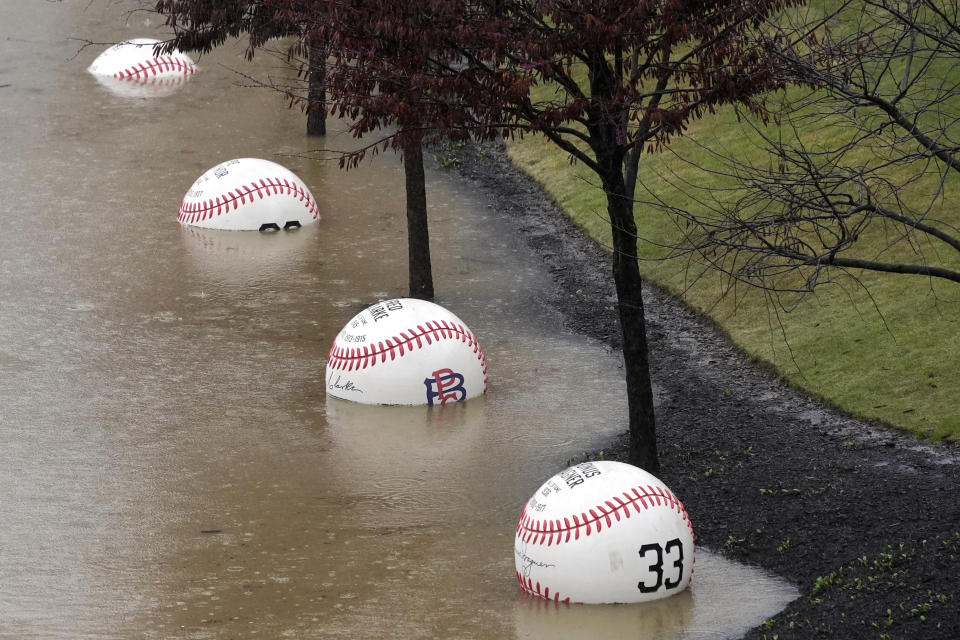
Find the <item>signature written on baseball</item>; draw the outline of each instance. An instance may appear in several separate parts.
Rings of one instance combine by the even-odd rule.
[[[328,389],[338,389],[344,391],[349,391],[363,394],[363,391],[357,387],[351,380],[343,380],[339,374],[335,380],[331,381],[328,385]]]
[[[524,576],[529,577],[530,571],[533,567],[546,568],[555,567],[556,565],[539,561],[527,555],[522,547],[515,544],[515,554],[519,560],[519,563],[522,568],[521,572]]]

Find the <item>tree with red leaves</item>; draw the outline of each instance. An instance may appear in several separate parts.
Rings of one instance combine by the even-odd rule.
[[[371,151],[376,152],[392,148],[402,154],[406,181],[410,296],[428,299],[433,297],[423,160],[423,149],[427,138],[465,139],[495,130],[483,127],[475,112],[482,105],[463,101],[469,91],[458,91],[462,77],[462,53],[445,42],[451,27],[463,23],[462,4],[456,0],[449,2],[386,3],[381,0],[316,0],[305,2],[297,18],[310,26],[305,30],[309,37],[329,43],[330,56],[326,81],[332,112],[350,122],[350,131],[357,138],[376,137],[365,146],[340,158],[341,166],[355,166]],[[289,5],[285,0],[262,0],[272,6]]]
[[[454,10],[460,14],[460,24],[433,26],[431,45],[437,51],[443,46],[459,55],[458,79],[445,84],[485,127],[498,126],[509,135],[530,132],[543,135],[595,173],[605,193],[613,246],[613,268],[622,334],[628,402],[631,462],[655,473],[659,469],[640,273],[637,260],[638,237],[633,205],[635,182],[640,159],[663,148],[693,120],[724,104],[736,104],[764,116],[763,94],[783,86],[774,59],[764,48],[758,30],[768,18],[787,5],[799,3],[788,0],[470,0]]]

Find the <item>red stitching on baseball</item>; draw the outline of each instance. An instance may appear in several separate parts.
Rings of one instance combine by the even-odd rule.
[[[279,178],[266,178],[260,180],[259,185],[255,182],[237,188],[221,198],[219,195],[204,202],[188,203],[186,195],[182,200],[177,217],[180,222],[192,223],[214,217],[230,211],[232,207],[234,211],[242,204],[247,204],[247,195],[251,204],[257,195],[262,200],[265,196],[280,195],[286,190],[286,194],[296,196],[303,204],[315,220],[319,217],[319,210],[309,192],[295,183]]]
[[[630,506],[632,505],[636,513],[641,513],[641,504],[644,510],[656,505],[673,509],[681,514],[693,537],[693,527],[686,511],[682,504],[674,495],[664,488],[649,485],[632,488],[632,493],[623,492],[623,501],[618,495],[580,514],[579,521],[576,514],[572,515],[573,524],[565,516],[562,523],[558,520],[538,520],[527,514],[528,501],[517,523],[517,533],[524,542],[549,546],[579,539],[581,528],[588,537],[592,532],[601,532],[604,521],[608,529],[613,526],[613,518],[620,522],[621,511],[626,518],[631,518]],[[616,504],[610,501],[615,500]]]
[[[437,321],[428,321],[421,325],[417,325],[415,329],[408,329],[391,338],[387,338],[376,345],[364,346],[362,350],[338,346],[335,341],[328,354],[328,367],[350,371],[376,365],[379,357],[379,363],[385,362],[388,354],[393,361],[397,356],[396,349],[401,357],[406,351],[410,352],[424,347],[423,340],[428,346],[441,339],[458,339],[472,347],[474,353],[481,362],[486,393],[488,383],[487,366],[484,354],[473,334],[462,325]]]
[[[555,591],[551,596],[549,587],[542,587],[538,581],[534,586],[532,579],[528,577],[525,578],[518,570],[515,573],[518,583],[523,591],[533,596],[550,601],[567,604],[571,604],[570,597],[561,598],[560,593]],[[574,602],[573,604],[582,604],[579,602]]]
[[[196,69],[194,65],[172,56],[165,56],[158,58],[153,58],[146,61],[142,62],[137,66],[132,66],[114,73],[114,77],[120,79],[127,79],[154,76],[158,75],[158,68],[162,71],[170,70],[172,68],[183,73],[185,75],[195,73]]]

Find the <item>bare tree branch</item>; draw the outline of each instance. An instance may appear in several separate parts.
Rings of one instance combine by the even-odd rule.
[[[734,281],[766,289],[807,293],[825,282],[833,282],[831,271],[853,276],[866,271],[925,276],[960,283],[960,236],[956,224],[942,219],[943,200],[960,179],[960,82],[952,71],[960,61],[960,0],[849,0],[825,17],[794,11],[771,27],[770,52],[780,59],[787,81],[801,87],[785,100],[775,129],[752,123],[763,152],[749,160],[724,156],[723,183],[732,185],[727,192],[706,195],[698,185],[677,185],[698,204],[692,213],[659,201],[656,206],[670,209],[684,225],[683,239],[673,249],[673,255],[685,255],[707,268],[718,269]],[[832,126],[830,138],[808,143],[823,126]],[[698,152],[721,153],[701,148]]]

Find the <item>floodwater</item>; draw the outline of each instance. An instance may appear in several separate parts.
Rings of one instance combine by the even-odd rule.
[[[304,137],[304,117],[269,90],[253,88],[234,69],[260,79],[285,76],[280,64],[264,55],[253,67],[243,61],[242,46],[231,45],[199,60],[199,74],[152,97],[119,94],[84,71],[98,53],[120,39],[164,36],[156,16],[134,10],[137,0],[4,0],[0,5],[0,221],[0,638],[594,638],[653,639],[731,637],[771,615],[797,594],[788,584],[700,550],[692,590],[655,604],[624,606],[560,606],[527,597],[514,584],[513,528],[525,499],[573,456],[617,431],[625,414],[618,359],[601,345],[563,331],[558,315],[541,302],[551,281],[490,203],[444,174],[430,171],[428,189],[438,301],[458,315],[479,338],[489,361],[491,385],[486,398],[434,409],[365,407],[325,397],[323,368],[331,340],[356,312],[380,298],[403,296],[406,288],[402,172],[390,153],[345,174],[334,165],[294,157],[321,144],[336,150],[355,143],[335,129],[325,142]],[[304,179],[321,205],[320,224],[277,234],[195,230],[176,223],[178,202],[197,176],[221,161],[248,156],[278,160]]]

